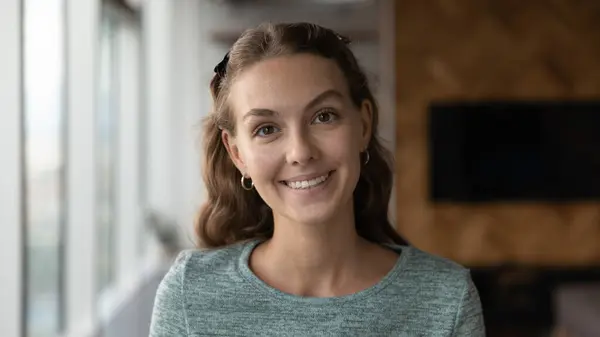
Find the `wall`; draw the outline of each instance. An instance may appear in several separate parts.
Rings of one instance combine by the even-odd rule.
[[[600,96],[600,3],[589,1],[535,1],[498,0],[490,1],[466,0],[462,2],[407,0],[396,3],[396,48],[397,107],[396,126],[397,222],[399,230],[418,247],[469,264],[495,264],[503,262],[515,262],[550,265],[600,263],[600,203],[558,205],[547,203],[531,203],[472,206],[457,204],[432,205],[428,200],[426,110],[432,100],[456,99],[463,100],[498,99],[585,99]]]

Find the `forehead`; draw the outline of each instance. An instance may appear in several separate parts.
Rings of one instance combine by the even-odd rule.
[[[277,111],[296,110],[302,107],[316,96],[327,90],[333,89],[347,96],[348,89],[343,74],[334,61],[318,56],[307,54],[293,55],[270,58],[259,62],[242,72],[232,85],[229,99],[234,111],[237,116],[251,109],[259,108]]]

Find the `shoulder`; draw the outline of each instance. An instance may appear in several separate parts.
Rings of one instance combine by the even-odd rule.
[[[393,283],[388,286],[388,295],[393,295],[392,299],[401,298],[401,302],[396,301],[393,303],[404,303],[400,309],[410,308],[410,315],[404,318],[423,331],[443,331],[453,336],[484,336],[482,312],[477,290],[472,281],[469,269],[449,259],[429,253],[410,246],[393,247],[401,253],[398,271]]]
[[[223,287],[229,285],[233,287],[241,282],[237,267],[242,253],[248,245],[236,244],[225,248],[215,249],[193,249],[180,252],[160,283],[156,293],[150,329],[150,336],[155,337],[188,335],[190,326],[188,320],[197,318],[198,312],[207,312],[216,299],[220,298],[224,294]]]
[[[464,284],[470,277],[469,269],[456,262],[449,259],[426,252],[414,247],[403,247],[402,252],[407,255],[403,271],[416,280],[425,281],[428,283],[441,281],[445,284],[451,284],[455,285]]]
[[[197,289],[198,286],[208,286],[218,278],[229,277],[236,272],[238,263],[246,244],[240,243],[226,247],[215,249],[190,249],[180,252],[162,282],[159,291],[167,292],[171,294],[179,294],[185,297],[187,291]]]
[[[155,297],[149,336],[155,337],[172,336],[187,336],[189,331],[188,317],[195,315],[189,309],[191,303],[199,301],[203,295],[214,293],[215,284],[222,284],[224,280],[230,283],[233,268],[236,260],[235,256],[240,254],[242,246],[237,245],[226,248],[213,250],[187,250],[180,252],[159,285]]]
[[[451,313],[452,322],[451,326],[452,336],[474,336],[481,337],[485,336],[485,328],[480,299],[477,289],[472,280],[469,269],[451,260],[424,252],[415,248],[409,248],[409,257],[405,271],[415,289],[419,289],[419,298],[424,308],[431,312],[446,312]]]
[[[422,300],[430,299],[436,302],[442,299],[448,303],[456,303],[462,301],[465,293],[472,287],[472,283],[469,269],[449,259],[426,252],[411,246],[401,246],[397,248],[401,253],[400,269],[396,283],[403,293],[407,291]]]

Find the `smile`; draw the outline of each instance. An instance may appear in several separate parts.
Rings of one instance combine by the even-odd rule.
[[[307,180],[295,181],[283,181],[282,183],[293,189],[300,190],[313,188],[322,184],[330,177],[332,172],[328,172],[327,174],[311,179]]]

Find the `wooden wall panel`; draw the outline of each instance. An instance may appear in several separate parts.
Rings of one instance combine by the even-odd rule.
[[[417,247],[471,265],[491,265],[509,262],[542,265],[600,264],[600,202],[583,204],[513,203],[475,206],[462,204],[434,205],[428,201],[427,107],[434,100],[543,99],[600,99],[600,0],[398,0],[396,8],[397,105],[396,146],[396,217],[399,231]]]

